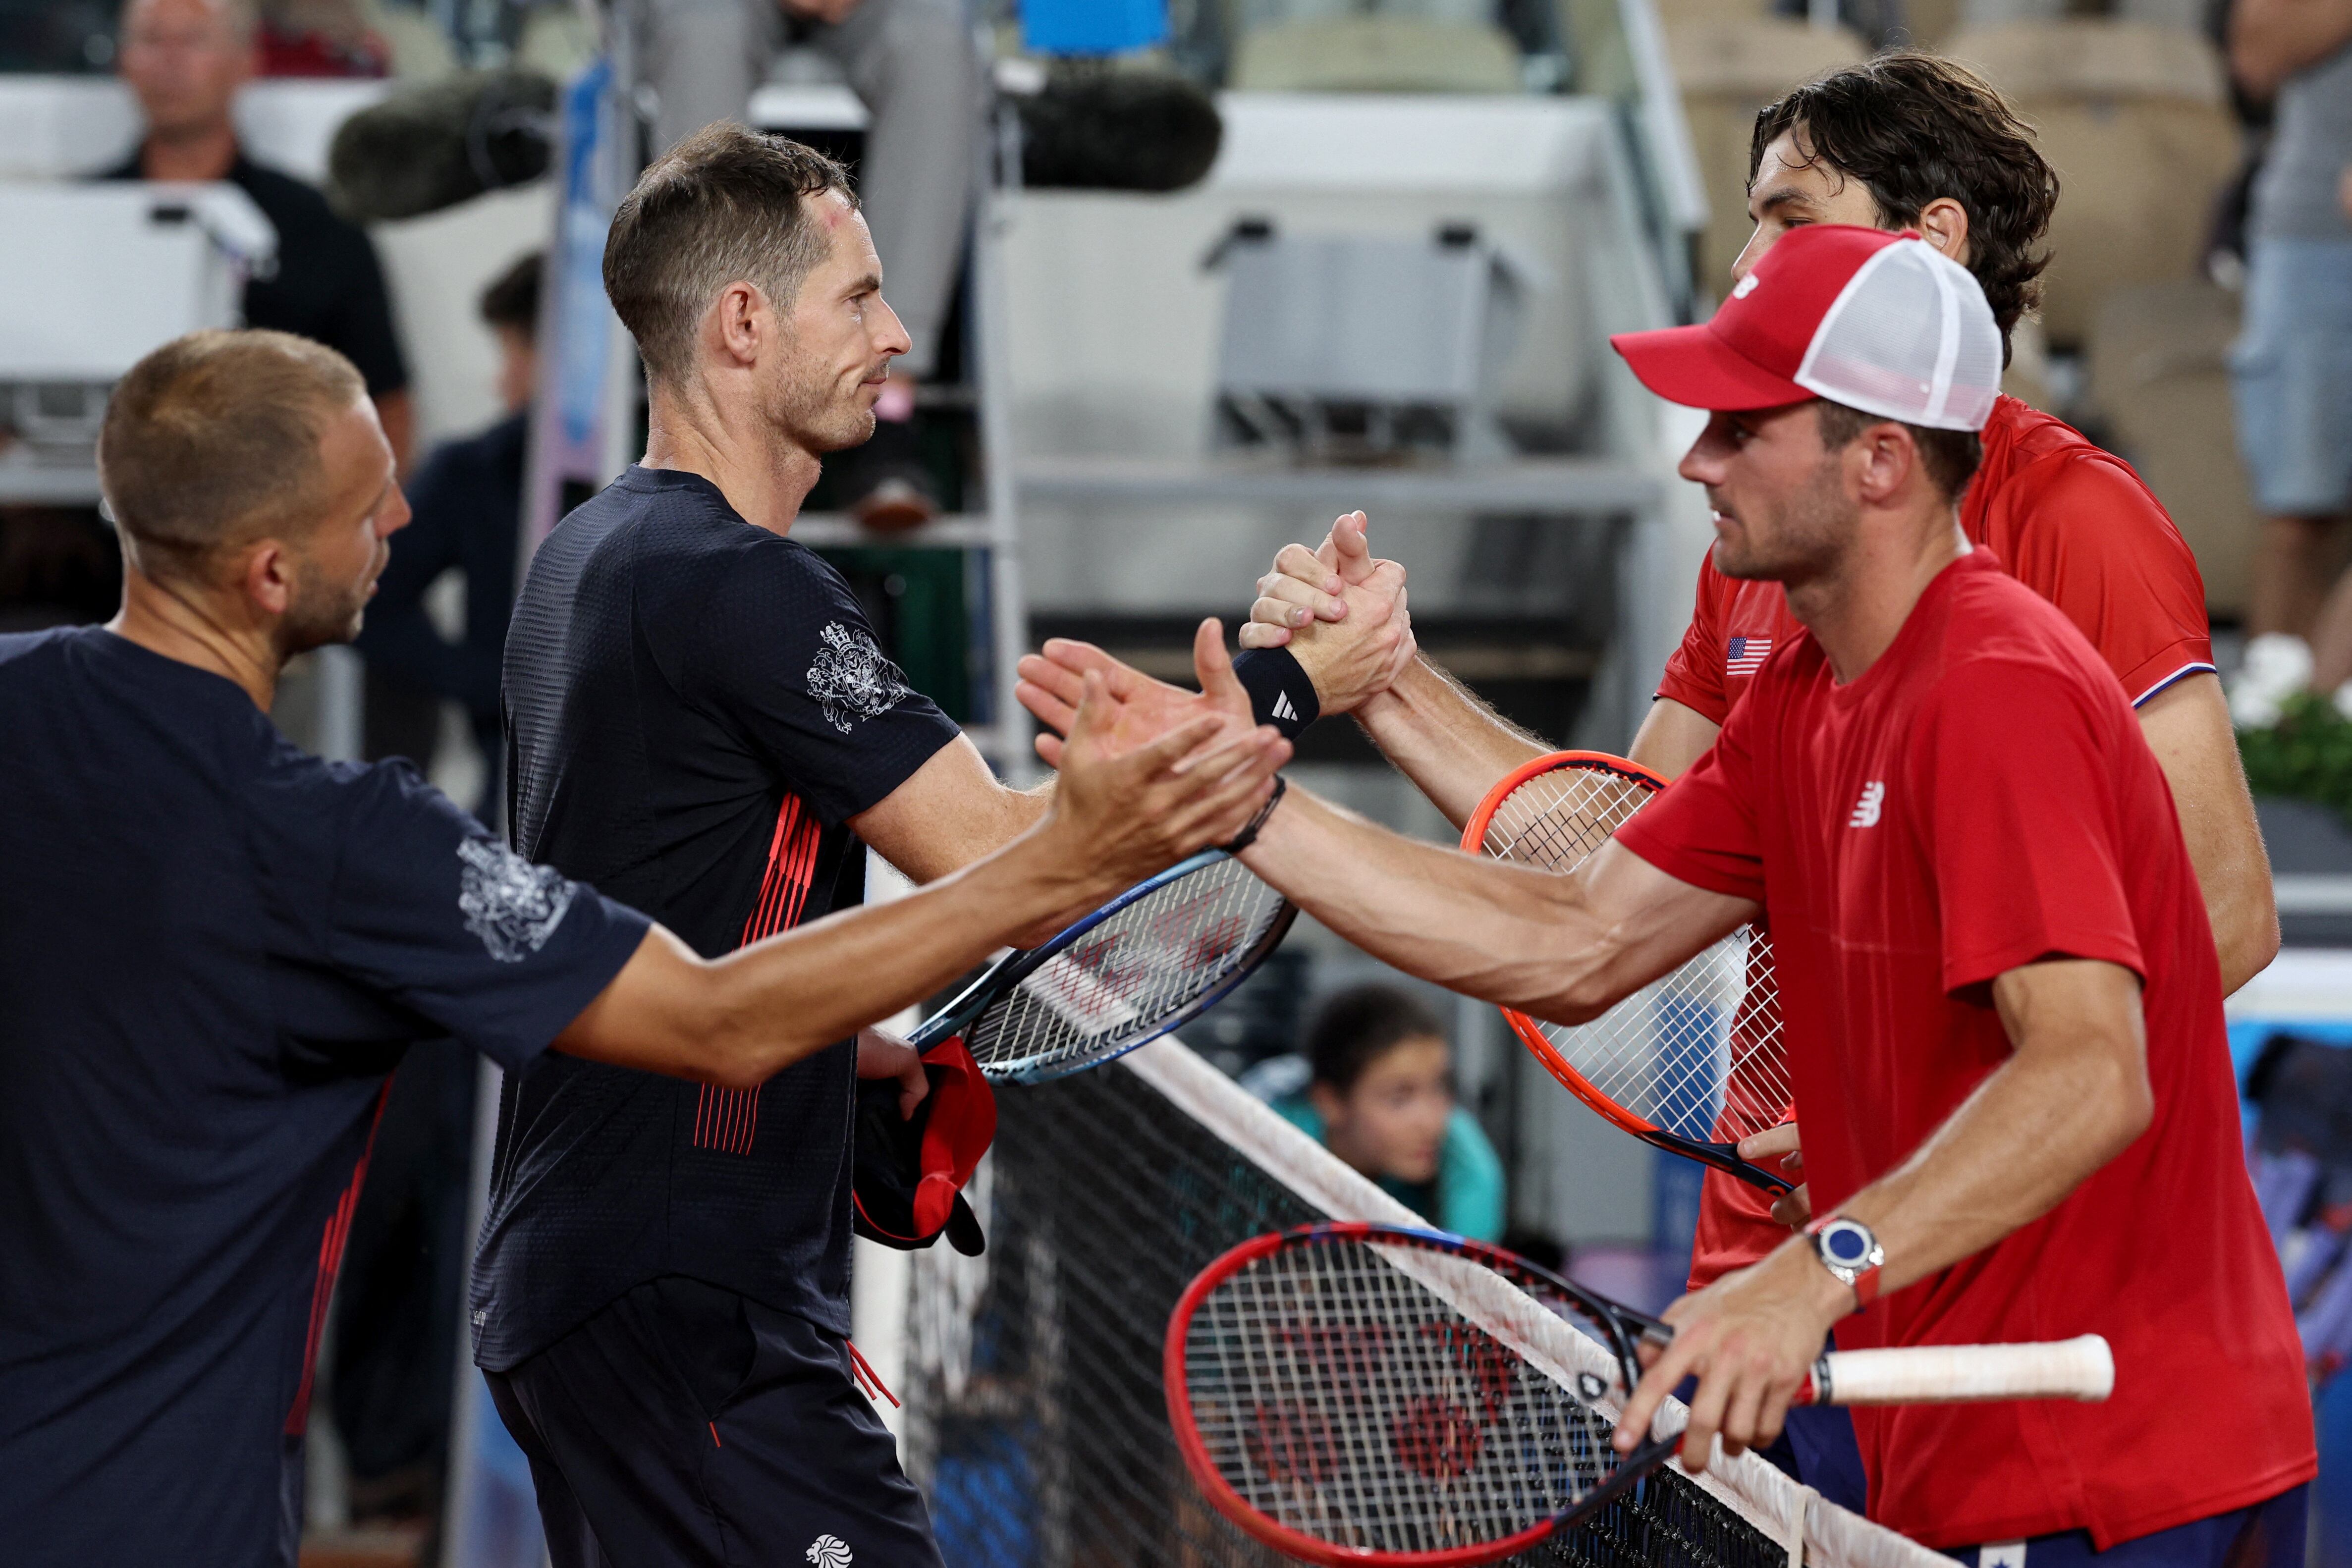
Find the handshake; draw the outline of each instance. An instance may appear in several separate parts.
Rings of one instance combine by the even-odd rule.
[[[1245,651],[1287,648],[1312,685],[1322,714],[1353,713],[1386,700],[1416,655],[1402,565],[1371,556],[1361,511],[1339,517],[1319,549],[1286,545],[1264,578],[1239,641]],[[1253,703],[1223,645],[1221,624],[1213,619],[1202,623],[1194,645],[1197,694],[1145,675],[1091,643],[1055,638],[1020,663],[1019,701],[1048,729],[1035,743],[1047,764],[1061,768],[1090,680],[1099,682],[1108,722],[1100,742],[1107,756],[1118,756],[1160,741],[1181,727],[1216,718],[1216,733],[1253,723]]]

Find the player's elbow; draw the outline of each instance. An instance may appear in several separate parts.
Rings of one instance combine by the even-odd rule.
[[[2096,1153],[2096,1165],[2103,1165],[2123,1152],[2154,1124],[2156,1106],[2144,1051],[2136,1048],[2103,1052],[2099,1058],[2101,1081],[2081,1103],[2096,1108],[2096,1125],[2086,1141]]]

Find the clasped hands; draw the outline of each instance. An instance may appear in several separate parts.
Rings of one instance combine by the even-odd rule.
[[[1239,632],[1244,648],[1289,647],[1312,682],[1324,714],[1348,713],[1385,692],[1417,653],[1407,608],[1403,567],[1370,555],[1362,511],[1339,517],[1319,549],[1291,544],[1277,556],[1275,570],[1260,580],[1250,622]],[[1249,698],[1233,671],[1219,622],[1212,617],[1196,634],[1194,659],[1198,693],[1143,674],[1091,643],[1055,638],[1019,663],[1018,699],[1046,728],[1035,740],[1040,758],[1057,768],[1089,674],[1099,679],[1118,710],[1108,744],[1112,754],[1156,739],[1179,724],[1211,714],[1246,726],[1252,718]]]

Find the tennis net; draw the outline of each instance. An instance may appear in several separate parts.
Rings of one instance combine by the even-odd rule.
[[[1052,1083],[1003,1091],[996,1147],[972,1193],[989,1233],[987,1255],[969,1260],[940,1248],[916,1255],[906,1385],[908,1467],[929,1499],[945,1560],[955,1568],[1251,1568],[1285,1561],[1226,1522],[1196,1494],[1170,1432],[1160,1379],[1162,1333],[1183,1286],[1218,1253],[1253,1235],[1324,1218],[1420,1224],[1416,1218],[1171,1038],[1104,1068]],[[1581,1527],[1557,1534],[1518,1563],[1533,1568],[1945,1568],[1948,1560],[1829,1504],[1749,1456],[1696,1480],[1669,1467]]]

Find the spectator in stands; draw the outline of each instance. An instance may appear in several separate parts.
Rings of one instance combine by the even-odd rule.
[[[2251,97],[2276,99],[2268,161],[2254,185],[2250,216],[2243,331],[2232,359],[2239,443],[2267,526],[2254,570],[2246,664],[2232,692],[2233,715],[2242,727],[2273,723],[2283,698],[2306,685],[2339,693],[2339,706],[2352,707],[2343,685],[2352,675],[2352,580],[2340,585],[2323,619],[2336,529],[2352,504],[2352,207],[2347,207],[2347,173],[2352,170],[2352,6],[2342,0],[2236,0],[2229,28],[2232,74]]]
[[[101,177],[124,180],[229,181],[244,190],[278,229],[278,253],[275,276],[249,282],[243,300],[246,325],[289,331],[335,348],[359,368],[387,437],[404,467],[414,424],[405,364],[394,332],[383,276],[368,235],[332,213],[321,193],[289,175],[255,163],[239,147],[230,113],[238,89],[258,68],[258,17],[252,0],[128,0],[121,19],[118,68],[140,102],[145,124],[138,149]]]
[[[876,406],[877,435],[831,464],[850,510],[873,526],[905,526],[935,516],[938,505],[919,458],[914,420],[916,382],[932,373],[959,268],[973,169],[973,141],[982,113],[982,81],[969,24],[959,0],[650,0],[646,12],[645,73],[656,94],[655,142],[663,151],[714,120],[747,119],[751,99],[780,42],[804,42],[835,60],[872,117],[859,177],[859,203],[888,273],[888,293],[911,343]]]
[[[401,754],[429,767],[443,700],[464,705],[488,770],[478,810],[499,799],[497,774],[501,752],[499,698],[504,641],[511,612],[531,401],[537,375],[536,331],[542,265],[537,252],[520,259],[485,290],[478,309],[499,344],[499,393],[507,413],[479,434],[439,446],[425,462],[407,489],[415,518],[396,542],[358,645],[368,663],[368,754],[372,758]],[[444,640],[426,611],[426,590],[451,567],[464,572],[465,633],[455,644]]]
[[[1306,1041],[1311,1077],[1305,1090],[1278,1098],[1273,1108],[1423,1218],[1451,1232],[1486,1241],[1500,1240],[1505,1228],[1504,1175],[1499,1158],[1474,1116],[1455,1102],[1452,1087],[1452,1052],[1445,1032],[1431,1008],[1403,988],[1377,984],[1351,988],[1330,999],[1318,1015]]]

